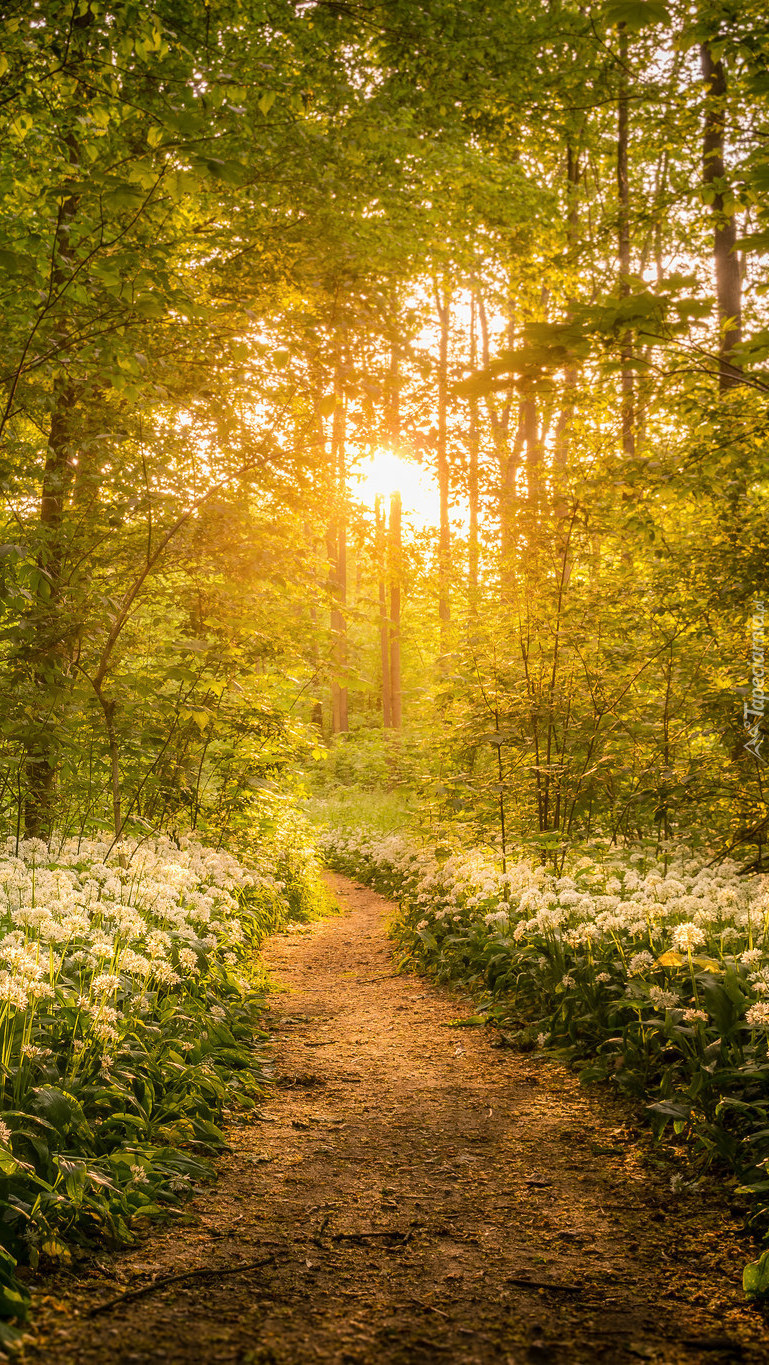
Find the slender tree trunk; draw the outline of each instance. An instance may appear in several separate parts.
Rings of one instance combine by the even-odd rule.
[[[515,513],[516,505],[516,480],[523,450],[523,426],[520,420],[512,449],[509,440],[510,417],[512,410],[512,393],[508,393],[501,409],[497,408],[491,396],[487,397],[486,404],[498,466],[498,510],[500,534],[500,601],[504,604],[510,600],[509,581],[513,571],[513,553],[516,541]],[[482,363],[486,369],[490,361],[490,339],[487,312],[482,294],[477,290],[478,321],[480,325]],[[512,322],[509,331],[512,339]]]
[[[43,643],[35,673],[35,684],[40,700],[35,719],[34,734],[29,743],[26,769],[25,832],[30,837],[50,832],[53,820],[56,782],[56,748],[57,692],[60,696],[64,679],[61,590],[64,552],[63,523],[73,468],[72,448],[75,431],[73,410],[78,394],[70,379],[60,378],[54,382],[54,399],[41,490],[40,513],[41,543],[37,563],[47,579],[47,590],[36,605],[38,631]],[[81,198],[75,190],[61,199],[52,244],[51,294],[55,294],[69,277],[72,269],[72,230]],[[70,61],[74,65],[87,53],[87,31],[95,18],[89,7],[72,18]],[[76,135],[70,130],[64,135],[73,182],[80,177],[80,153]],[[67,321],[61,321],[60,328],[66,333]]]
[[[470,616],[477,616],[478,604],[479,535],[478,519],[479,507],[479,417],[477,396],[473,395],[470,400],[470,417],[468,437],[468,488],[469,510],[468,565],[468,597]],[[477,367],[476,293],[473,289],[471,300],[470,367],[474,372]]]
[[[107,732],[110,757],[111,783],[114,833],[116,841],[120,841],[122,834],[121,792],[119,760],[119,743],[114,720],[116,705],[115,700],[107,700],[100,692],[99,699],[104,715]]]
[[[333,672],[332,683],[332,729],[334,734],[348,732],[348,691],[346,681],[348,654],[346,609],[347,599],[346,456],[346,412],[341,355],[335,369],[334,389],[336,402],[333,416],[331,450],[336,516],[329,533],[329,556],[331,563],[331,586],[332,600],[330,622],[333,642],[332,653]]]
[[[702,74],[706,92],[706,100],[703,145],[703,182],[712,189],[712,206],[714,225],[714,261],[719,331],[719,388],[723,392],[740,383],[741,369],[733,360],[733,350],[741,341],[741,278],[739,258],[736,249],[736,218],[734,212],[726,211],[723,187],[726,175],[724,157],[727,85],[726,71],[722,59],[714,60],[709,44],[705,43],[700,48]]]
[[[497,442],[499,477],[500,559],[500,600],[503,605],[508,605],[514,596],[513,587],[517,569],[515,553],[520,541],[520,517],[518,513],[518,472],[522,465],[525,446],[525,414],[523,402],[519,402],[515,435],[511,443],[508,436],[508,419],[500,429]]]
[[[528,498],[530,507],[535,519],[542,500],[542,480],[543,448],[539,430],[536,399],[533,392],[523,392],[521,402],[521,424],[527,459]]]
[[[40,545],[37,560],[45,584],[34,607],[35,629],[40,648],[33,677],[39,700],[33,734],[28,742],[27,782],[24,825],[27,838],[49,833],[52,823],[56,784],[56,718],[63,681],[63,641],[61,637],[63,542],[65,509],[73,471],[74,409],[77,396],[74,384],[61,377],[54,383],[54,396],[40,496]],[[56,288],[62,285],[71,266],[70,236],[80,197],[71,195],[62,201],[55,230],[53,284]],[[74,175],[78,165],[78,148],[72,136],[67,139]]]
[[[308,613],[311,626],[310,637],[311,658],[314,680],[318,677],[321,671],[321,652],[319,643],[320,635],[319,616],[315,597],[311,596],[308,606]],[[304,523],[304,538],[311,555],[310,563],[313,589],[318,590],[318,562],[320,547],[317,542],[313,528],[309,522]],[[311,711],[311,722],[316,725],[322,736],[324,729],[322,700],[317,699],[312,702]],[[320,419],[321,425],[319,446],[323,446],[322,433],[322,419]]]
[[[389,436],[394,445],[400,438],[400,348],[397,336],[394,332],[391,340],[389,369],[387,379],[387,403]]]
[[[496,701],[494,709],[495,731],[498,737],[495,747],[497,755],[498,802],[502,863],[502,873],[507,874],[507,845],[505,795],[504,768],[502,756],[502,742],[500,734],[500,718],[498,701]],[[508,900],[509,892],[506,884],[503,897]]]
[[[24,825],[27,838],[50,833],[56,789],[56,728],[62,691],[65,684],[65,641],[63,637],[62,600],[62,572],[64,561],[64,517],[72,470],[74,388],[66,382],[57,385],[42,481],[40,508],[40,546],[37,563],[45,584],[33,609],[37,655],[34,668],[34,681],[38,700],[32,733],[28,742]]]
[[[568,555],[566,548],[569,540],[569,508],[567,487],[571,428],[574,416],[578,371],[576,365],[567,365],[564,374],[563,392],[560,411],[556,425],[553,448],[554,513],[556,528],[556,536],[559,547]],[[567,189],[567,239],[570,262],[574,260],[577,247],[579,222],[577,196],[580,177],[579,153],[569,144],[567,148]],[[568,556],[563,580],[568,584],[571,576],[571,560]]]
[[[577,366],[569,365],[565,368],[562,403],[556,426],[553,450],[555,491],[554,506],[556,519],[560,524],[568,513],[565,495],[565,483],[569,457],[569,436],[574,413],[577,378]],[[580,175],[579,155],[569,143],[567,147],[566,186],[567,206],[566,220],[569,260],[573,262],[578,244],[578,229],[579,225],[577,197]]]
[[[449,510],[450,487],[447,442],[448,382],[448,363],[451,298],[448,280],[443,281],[443,296],[437,280],[435,286],[436,303],[440,326],[438,380],[438,424],[437,457],[440,510],[439,550],[438,565],[440,656],[442,670],[446,668],[450,644],[450,579],[451,545]]]
[[[628,71],[629,49],[627,33],[624,25],[619,25],[619,72],[617,164],[619,292],[622,298],[630,294],[630,210],[628,156],[629,132],[629,88]],[[620,350],[621,372],[621,416],[623,453],[628,456],[635,455],[635,398],[632,366],[633,350],[632,337],[628,334],[623,339]]]
[[[392,727],[392,701],[390,673],[389,626],[387,607],[386,561],[385,542],[386,535],[385,518],[381,498],[377,497],[375,507],[376,543],[375,547],[378,579],[379,599],[379,621],[381,672],[381,698],[383,725],[386,730]]]
[[[390,592],[390,676],[392,728],[401,729],[402,721],[401,652],[401,591],[402,569],[401,496],[398,491],[391,495],[389,526],[389,556],[391,583]]]

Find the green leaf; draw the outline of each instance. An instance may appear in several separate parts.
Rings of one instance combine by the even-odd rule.
[[[11,1318],[26,1319],[29,1305],[29,1297],[20,1286],[13,1287],[6,1284],[0,1284],[0,1316]]]
[[[33,1091],[33,1102],[31,1107],[51,1124],[61,1136],[65,1136],[70,1128],[79,1126],[85,1122],[82,1109],[78,1101],[72,1096],[53,1086],[44,1086]]]
[[[3,247],[0,251],[0,271],[6,275],[27,276],[35,275],[35,263],[34,258]]]
[[[691,1105],[666,1101],[662,1101],[647,1105],[647,1109],[653,1112],[664,1116],[668,1118],[681,1119],[689,1119],[691,1114]]]
[[[647,27],[659,24],[671,24],[671,18],[668,8],[661,0],[608,0],[603,11],[603,18],[608,25],[617,27],[622,26],[630,33],[637,33]]]
[[[743,1289],[747,1297],[752,1299],[766,1296],[769,1292],[769,1250],[767,1250],[755,1261],[746,1265],[743,1274]]]
[[[221,160],[217,158],[208,158],[204,164],[210,174],[228,184],[239,186],[243,185],[248,178],[248,169],[241,163],[230,160]]]
[[[132,306],[135,313],[142,317],[149,319],[162,319],[166,314],[166,305],[162,298],[156,294],[146,293],[135,299]]]

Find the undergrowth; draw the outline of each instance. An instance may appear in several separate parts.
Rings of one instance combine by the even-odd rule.
[[[243,861],[190,840],[124,841],[114,849],[99,840],[7,843],[0,857],[0,1343],[11,1349],[29,1312],[29,1293],[19,1269],[68,1259],[97,1240],[124,1243],[146,1222],[178,1216],[198,1184],[212,1177],[210,1158],[224,1142],[221,1123],[229,1107],[252,1108],[263,1092],[266,1076],[259,1046],[265,981],[256,956],[264,935],[294,920],[309,920],[326,910],[326,900],[310,845],[297,819],[290,815]]]

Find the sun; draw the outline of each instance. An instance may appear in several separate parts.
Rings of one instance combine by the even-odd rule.
[[[415,526],[424,527],[438,526],[440,520],[438,487],[435,478],[430,471],[386,448],[379,448],[360,464],[350,477],[350,492],[353,497],[373,509],[377,498],[381,498],[386,508],[392,493],[401,492],[404,518],[408,518]]]

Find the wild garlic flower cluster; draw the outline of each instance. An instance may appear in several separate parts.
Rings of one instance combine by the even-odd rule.
[[[626,855],[610,849],[600,861],[582,855],[560,876],[523,858],[503,874],[481,850],[427,852],[397,834],[384,837],[336,830],[325,835],[324,850],[329,863],[372,882],[384,893],[397,896],[404,908],[405,930],[427,961],[448,963],[453,954],[483,964],[492,949],[519,962],[525,958],[545,976],[554,992],[605,990],[639,1003],[653,1012],[679,1011],[689,1025],[707,1020],[707,1001],[699,998],[695,976],[703,971],[718,979],[728,968],[739,973],[748,994],[744,1022],[751,1029],[769,1029],[769,877],[739,875],[737,864],[727,861],[716,867],[704,866],[683,850],[665,867],[641,851]]]
[[[11,1073],[43,1067],[51,1055],[48,1033],[71,1054],[61,1060],[67,1073],[95,1053],[112,1052],[140,1016],[146,1022],[164,996],[194,993],[213,970],[226,970],[236,985],[244,987],[236,972],[247,956],[247,905],[260,898],[279,898],[284,892],[266,860],[247,868],[230,855],[187,839],[178,844],[166,839],[125,842],[113,849],[106,840],[70,840],[51,849],[40,839],[0,844],[0,1060]]]
[[[0,843],[0,1164],[5,1184],[0,1316],[24,1302],[26,1292],[9,1267],[63,1254],[70,1238],[86,1239],[103,1229],[116,1241],[128,1237],[132,1218],[160,1218],[212,1173],[202,1153],[223,1143],[222,1123],[230,1107],[254,1102],[265,1080],[256,1021],[264,990],[255,955],[264,935],[296,918],[309,919],[326,905],[315,852],[301,816],[287,808],[255,817],[246,862],[191,840],[124,840],[117,848],[100,839],[45,844],[36,840]]]

